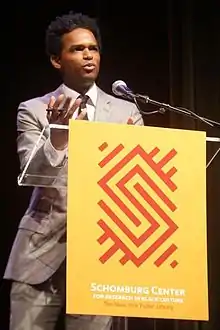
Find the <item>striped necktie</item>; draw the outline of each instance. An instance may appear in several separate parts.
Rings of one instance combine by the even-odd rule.
[[[88,95],[80,95],[78,98],[82,100],[79,107],[78,112],[78,116],[85,108],[86,110],[86,105],[88,101],[89,97]],[[88,117],[87,112],[85,116],[83,119],[84,120],[88,120]]]

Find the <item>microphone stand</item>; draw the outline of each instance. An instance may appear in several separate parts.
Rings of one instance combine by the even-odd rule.
[[[187,116],[193,118],[197,119],[211,127],[215,127],[220,128],[220,122],[217,122],[213,120],[197,115],[196,113],[188,109],[180,107],[175,107],[168,104],[159,102],[149,98],[149,97],[145,95],[129,93],[131,95],[133,99],[141,101],[141,102],[146,104],[148,103],[156,106],[159,107],[159,113],[165,113],[166,110]],[[144,114],[146,114],[148,113],[142,110],[140,111]]]

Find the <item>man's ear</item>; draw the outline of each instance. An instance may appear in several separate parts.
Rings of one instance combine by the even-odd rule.
[[[54,68],[59,69],[61,68],[60,59],[58,56],[52,55],[50,58],[50,60]]]

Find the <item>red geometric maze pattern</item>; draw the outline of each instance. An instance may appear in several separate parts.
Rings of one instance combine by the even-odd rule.
[[[97,222],[103,233],[98,239],[99,244],[104,244],[108,239],[112,242],[111,246],[100,258],[101,263],[106,263],[117,251],[121,251],[123,255],[120,260],[121,265],[125,265],[128,261],[139,267],[163,245],[174,233],[179,228],[164,209],[167,208],[172,212],[175,212],[176,206],[158,185],[155,181],[137,162],[140,156],[142,160],[156,175],[157,179],[161,180],[171,192],[175,192],[177,188],[176,184],[172,181],[172,177],[177,171],[176,167],[172,167],[167,171],[162,170],[177,154],[176,150],[172,149],[157,162],[153,159],[158,156],[161,150],[157,147],[153,148],[150,152],[146,152],[139,144],[125,155],[115,164],[104,175],[98,182],[98,184],[108,197],[132,223],[133,226],[138,227],[142,224],[145,230],[138,236],[132,231],[132,227],[125,224],[115,210],[108,205],[107,201],[103,199],[98,202],[99,206],[111,222],[118,228],[117,232],[110,227],[107,221],[101,219]],[[138,193],[152,209],[166,226],[166,229],[155,239],[151,245],[147,247],[141,255],[137,256],[125,242],[118,233],[121,232],[138,248],[142,246],[161,226],[149,210],[146,209],[134,195]],[[104,157],[98,164],[100,168],[104,168],[107,164],[110,165],[112,160],[119,156],[121,151],[124,150],[124,146],[119,144]],[[155,266],[159,267],[177,250],[177,246],[172,243],[154,262]],[[115,185],[116,190],[111,187],[110,182],[116,175],[120,174],[123,169],[123,175]],[[136,181],[131,190],[127,188],[129,181],[138,176],[141,180]],[[144,227],[143,222],[132,210],[131,205],[141,214],[146,224]],[[141,183],[141,181],[146,183],[154,193],[154,195],[146,191]],[[105,142],[98,147],[101,152],[108,148],[108,144]],[[155,199],[155,193],[165,206],[163,209]],[[174,259],[169,265],[174,269],[179,263]],[[126,204],[117,193],[118,189],[126,199]],[[129,164],[135,164],[125,173],[125,167]],[[134,188],[135,194],[131,193]]]

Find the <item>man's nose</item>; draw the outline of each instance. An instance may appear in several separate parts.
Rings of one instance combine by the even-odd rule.
[[[84,59],[92,59],[93,57],[92,53],[89,49],[85,49],[83,55]]]

